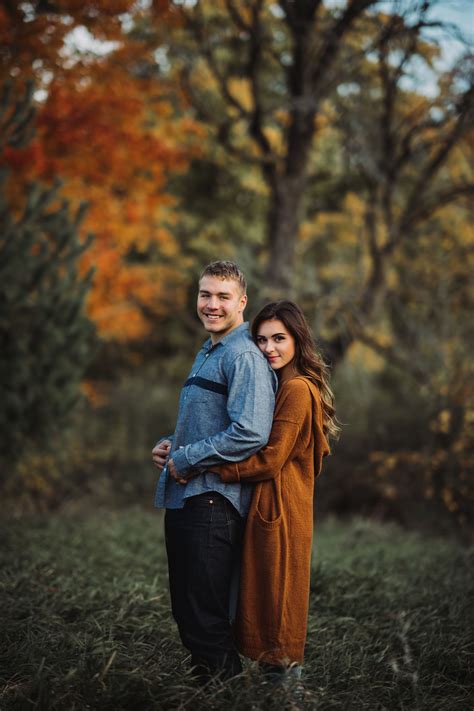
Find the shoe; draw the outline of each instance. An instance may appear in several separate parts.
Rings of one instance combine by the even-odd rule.
[[[293,663],[288,667],[270,664],[266,662],[259,662],[259,667],[266,681],[288,687],[295,685],[295,683],[301,679],[302,673],[302,666],[297,663]]]

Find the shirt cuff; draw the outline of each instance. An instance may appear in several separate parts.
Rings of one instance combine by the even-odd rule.
[[[172,453],[171,458],[173,462],[178,473],[184,476],[189,473],[192,467],[189,462],[186,456],[184,447],[179,448],[179,449]]]

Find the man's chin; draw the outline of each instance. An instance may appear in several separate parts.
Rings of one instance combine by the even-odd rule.
[[[219,333],[224,330],[222,324],[203,322],[204,329],[208,332],[211,333]]]
[[[214,320],[209,320],[205,318],[200,318],[201,322],[206,330],[217,331],[223,330],[225,327],[225,320],[221,318]]]

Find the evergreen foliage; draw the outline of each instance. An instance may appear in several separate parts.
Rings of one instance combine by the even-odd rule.
[[[40,443],[45,446],[52,431],[62,424],[78,399],[80,383],[92,353],[95,337],[95,328],[83,311],[84,301],[91,283],[91,272],[82,275],[79,261],[93,238],[81,239],[78,229],[85,210],[85,204],[73,215],[67,202],[59,198],[59,180],[51,187],[32,184],[27,186],[18,206],[11,197],[12,175],[3,164],[0,168],[0,402],[0,460],[18,461],[30,443]],[[28,141],[30,129],[32,89],[30,85],[21,99],[15,102],[10,87],[5,88],[0,107],[0,125],[3,138],[0,148],[4,156],[8,147],[21,145]]]

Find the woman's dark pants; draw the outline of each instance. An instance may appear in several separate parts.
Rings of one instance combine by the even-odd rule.
[[[193,665],[197,676],[204,680],[211,675],[219,674],[224,678],[229,678],[241,672],[242,668],[234,643],[230,619],[230,605],[231,591],[240,557],[244,520],[226,498],[213,492],[188,498],[183,509],[167,509],[165,516],[165,529],[172,611],[183,645],[191,652]]]

